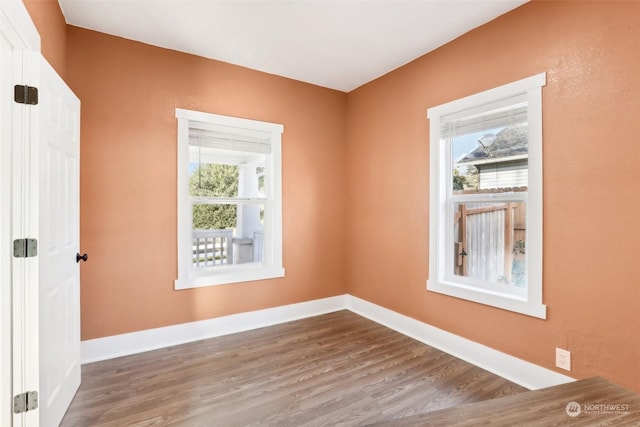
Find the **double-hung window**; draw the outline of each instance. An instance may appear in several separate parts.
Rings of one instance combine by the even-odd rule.
[[[175,283],[176,289],[180,289],[283,277],[282,254],[281,151],[282,125],[239,118],[180,109],[176,109],[178,125],[178,277]]]
[[[542,303],[542,88],[547,81],[544,73],[429,109],[430,135],[430,276],[426,289],[433,291],[541,318],[546,318],[546,308]]]

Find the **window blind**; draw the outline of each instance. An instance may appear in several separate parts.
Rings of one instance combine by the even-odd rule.
[[[271,147],[270,138],[266,137],[259,137],[246,135],[226,133],[217,131],[189,128],[189,144],[193,146],[197,146],[205,148],[209,148],[256,153],[263,153],[267,154],[271,153]]]
[[[441,116],[441,134],[443,138],[449,138],[483,131],[527,122],[527,109],[526,94],[519,95],[447,115]]]

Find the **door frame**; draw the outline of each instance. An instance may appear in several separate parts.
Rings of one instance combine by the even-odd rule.
[[[11,377],[11,381],[2,381],[0,385],[1,401],[0,424],[17,427],[37,427],[39,423],[39,411],[35,410],[20,414],[13,414],[13,396],[26,391],[39,391],[39,301],[38,257],[14,258],[12,252],[13,240],[19,238],[39,238],[38,217],[38,108],[12,102],[6,114],[2,114],[0,126],[7,131],[0,135],[0,164],[0,197],[10,203],[3,203],[0,212],[0,295],[2,302],[0,308],[0,335],[2,346],[0,353],[0,372],[3,379]],[[40,37],[22,1],[18,0],[0,0],[0,35],[8,41],[11,50],[0,66],[6,67],[7,74],[11,76],[11,84],[25,84],[37,87],[39,75]],[[0,95],[13,97],[13,93],[8,93],[3,88]]]

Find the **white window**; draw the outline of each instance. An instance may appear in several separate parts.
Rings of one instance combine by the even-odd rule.
[[[284,125],[180,109],[176,109],[178,124],[178,275],[174,288],[181,289],[283,277],[282,254],[281,150],[281,136]]]
[[[546,83],[546,74],[541,74],[428,109],[430,137],[430,277],[426,284],[428,290],[546,319],[546,308],[542,303],[542,88]]]

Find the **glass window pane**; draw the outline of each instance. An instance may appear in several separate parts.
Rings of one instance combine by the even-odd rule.
[[[216,148],[200,145],[196,142],[189,145],[189,186],[190,196],[203,197],[240,197],[244,198],[265,197],[264,177],[267,154],[263,153],[247,152]],[[262,187],[260,182],[262,178]]]
[[[485,283],[506,286],[511,285],[522,288],[526,288],[526,202],[513,202],[499,203],[488,202],[484,203],[454,203],[453,237],[454,247],[453,275],[462,276]]]
[[[470,194],[488,192],[526,191],[528,183],[528,137],[527,122],[504,127],[483,130],[479,132],[459,136],[455,136],[451,139],[453,184],[453,194]]]
[[[204,163],[200,164],[196,163],[190,163],[189,188],[189,195],[198,197],[238,197],[239,179],[239,170],[237,166],[220,164]]]
[[[192,204],[193,217],[192,221],[193,233],[193,266],[197,268],[248,263],[263,262],[263,249],[264,229],[263,225],[264,203],[257,203],[244,202],[237,204]]]
[[[193,230],[214,230],[235,229],[237,224],[237,212],[238,206],[234,204],[194,204],[192,208],[193,220]]]

